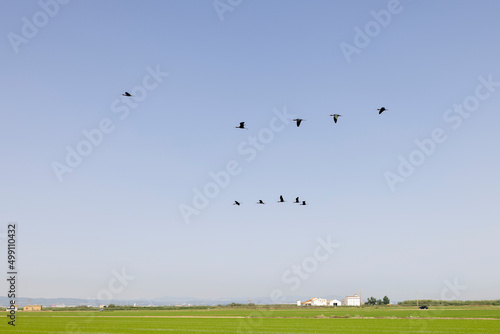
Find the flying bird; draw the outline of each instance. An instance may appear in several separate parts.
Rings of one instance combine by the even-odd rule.
[[[240,203],[237,201],[236,200],[233,204],[233,205],[237,205],[240,206]]]
[[[300,197],[296,197],[294,204],[295,203],[300,203],[299,198]]]
[[[128,97],[131,97],[135,95],[132,95],[128,92],[126,92],[120,95]]]
[[[258,203],[257,201],[257,204],[266,204],[261,200],[260,199]]]
[[[338,114],[334,114],[329,116],[333,116],[333,119],[335,123],[337,123],[338,117],[343,116]]]
[[[386,110],[389,110],[384,107],[379,108],[381,109],[376,109],[379,110],[379,114],[380,114]]]
[[[306,202],[307,201],[301,201],[303,202],[299,205],[307,205]]]
[[[296,118],[298,119],[293,119],[293,122],[294,120],[297,124],[297,127],[299,127],[302,121],[306,121],[304,119]]]
[[[282,195],[280,195],[280,200],[277,202],[287,202],[285,201],[284,200],[284,199]]]
[[[240,125],[234,128],[244,129],[248,129],[244,127],[245,122],[240,122]]]

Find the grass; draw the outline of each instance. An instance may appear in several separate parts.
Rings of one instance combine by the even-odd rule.
[[[371,307],[361,308],[282,308],[274,309],[262,307],[260,308],[218,308],[203,310],[194,310],[187,308],[183,310],[148,310],[114,311],[108,310],[103,312],[67,311],[17,312],[15,329],[7,325],[7,318],[0,327],[0,332],[33,333],[122,333],[239,333],[419,333],[500,333],[500,307],[443,307],[426,310],[418,310],[414,308],[396,307],[375,308]]]
[[[421,317],[432,318],[436,317],[447,318],[495,318],[500,319],[500,307],[444,307],[432,307],[427,310],[419,310],[414,307],[365,307],[361,308],[355,307],[340,307],[336,308],[328,307],[272,308],[266,307],[244,308],[218,308],[199,310],[194,310],[187,307],[181,310],[145,310],[144,308],[130,311],[116,311],[109,309],[103,312],[86,311],[82,312],[57,312],[62,316],[66,315],[71,316],[86,316],[89,314],[112,316],[166,316],[230,316],[253,317],[307,317],[312,318],[320,316],[329,317],[394,317],[398,318]],[[38,316],[52,316],[52,312],[40,312]],[[18,313],[21,314],[30,314],[28,313]]]

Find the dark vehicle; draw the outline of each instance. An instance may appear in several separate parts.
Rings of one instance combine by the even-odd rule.
[[[422,306],[420,306],[419,309],[428,309],[428,306],[424,305]]]

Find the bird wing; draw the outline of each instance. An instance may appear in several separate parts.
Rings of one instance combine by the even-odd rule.
[[[334,116],[334,122],[337,123],[337,120],[338,116]]]
[[[283,196],[280,196],[280,201],[284,202],[282,201],[284,201]]]
[[[244,127],[244,123],[246,122],[240,122],[240,127]]]
[[[299,127],[301,123],[302,119],[297,119],[297,127]]]

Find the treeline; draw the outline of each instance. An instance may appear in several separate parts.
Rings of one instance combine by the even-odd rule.
[[[493,305],[495,306],[500,305],[500,300],[468,300],[464,301],[458,300],[407,300],[402,302],[398,302],[398,305],[403,306],[417,306],[417,304],[420,306],[424,305],[431,306],[460,306],[483,305]]]
[[[111,304],[101,310],[105,311],[109,311],[132,310],[179,310],[188,308],[193,310],[200,309],[208,309],[217,307],[215,306],[144,306],[122,305],[117,305]],[[52,310],[53,311],[98,311],[102,308],[91,306],[79,305],[81,306],[63,307],[43,307],[44,311]]]
[[[231,304],[206,305],[172,306],[143,306],[121,305],[110,304],[102,310],[106,311],[139,310],[184,310],[188,309],[193,310],[201,310],[221,308],[252,308],[256,309],[267,308],[296,308],[296,304],[258,304],[250,303],[246,304],[240,303],[229,303]],[[81,305],[80,306],[68,307],[43,307],[44,312],[45,311],[53,310],[51,311],[99,311],[100,307]]]
[[[373,297],[368,298],[366,302],[365,301],[365,305],[389,305],[390,303],[390,299],[386,296],[383,297],[383,299],[376,299],[376,298],[372,296]]]

